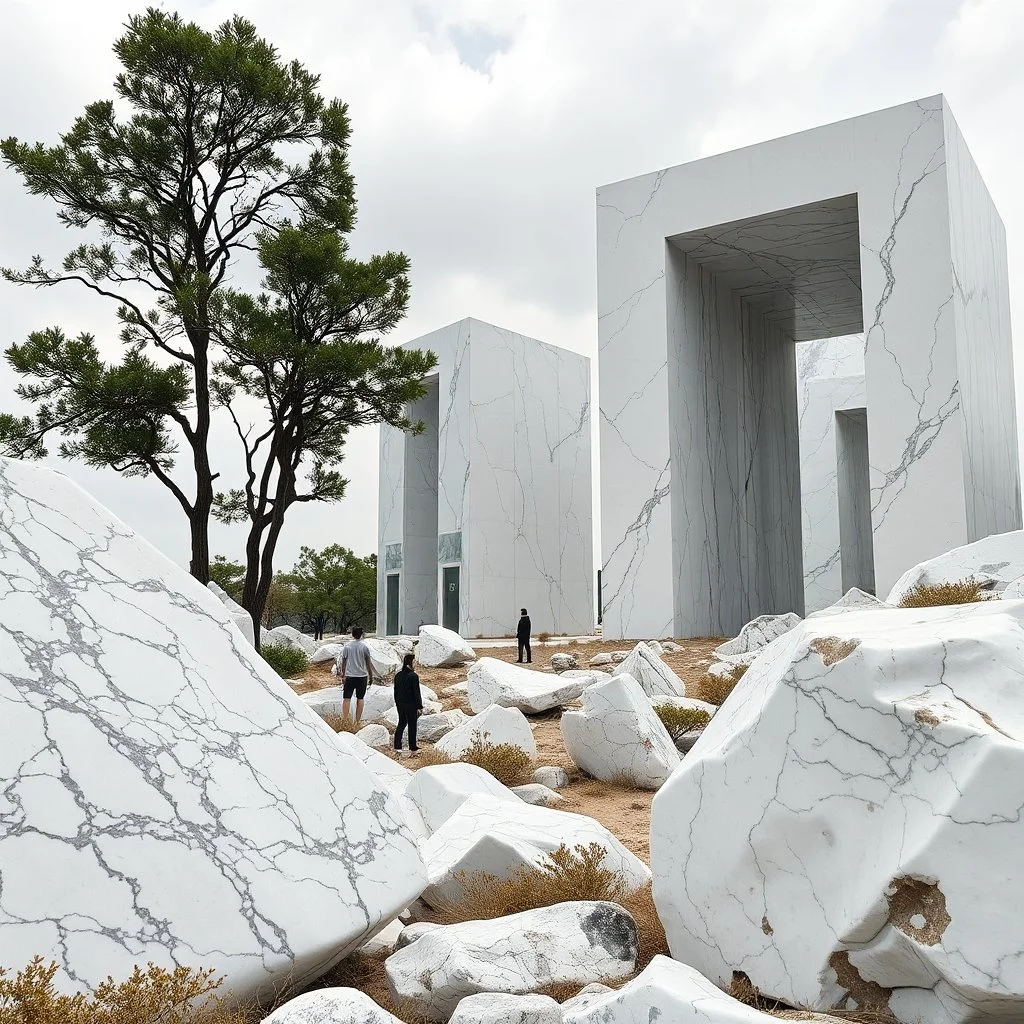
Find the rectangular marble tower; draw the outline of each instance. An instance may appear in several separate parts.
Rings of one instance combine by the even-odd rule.
[[[1021,516],[1004,228],[943,97],[937,96],[603,187],[597,194],[604,630],[608,636],[733,634],[756,614],[805,608],[794,342],[862,333],[865,339],[865,395],[874,580],[882,594],[912,564],[991,533],[1021,528]],[[843,485],[858,486],[859,473],[850,472]]]
[[[432,350],[438,357],[438,371],[428,379],[429,392],[409,413],[427,428],[415,436],[385,426],[381,428],[378,599],[378,632],[414,632],[424,623],[445,623],[446,610],[464,636],[498,636],[514,632],[521,606],[529,609],[534,632],[585,634],[593,630],[592,483],[590,429],[590,366],[588,358],[474,319],[466,319],[408,343],[408,347]],[[457,595],[457,608],[445,604],[445,594]]]

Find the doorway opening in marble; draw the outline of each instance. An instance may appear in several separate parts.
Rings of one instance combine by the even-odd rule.
[[[854,586],[869,593],[875,593],[874,555],[871,516],[870,478],[867,413],[866,407],[836,410],[836,448],[842,587],[844,593]]]
[[[796,343],[862,333],[863,328],[857,195],[850,194],[667,237],[666,257],[670,426],[675,442],[670,455],[675,608],[700,608],[690,631],[726,632],[764,611],[804,613],[804,595]]]
[[[419,401],[410,405],[408,413],[412,421],[423,421],[423,433],[405,435],[404,473],[403,538],[404,606],[400,614],[402,631],[415,632],[423,624],[436,622],[438,610],[437,546],[438,541],[439,379],[436,373],[425,379],[427,392]]]

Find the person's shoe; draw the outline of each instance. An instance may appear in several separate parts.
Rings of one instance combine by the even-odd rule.
[[[418,753],[419,748],[417,747],[411,747],[410,750],[411,753]]]

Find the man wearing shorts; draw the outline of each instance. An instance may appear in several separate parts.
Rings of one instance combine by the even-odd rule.
[[[340,661],[340,671],[343,687],[343,699],[342,712],[345,719],[349,717],[351,696],[355,695],[356,699],[355,723],[359,723],[362,715],[367,685],[372,682],[373,674],[370,649],[362,639],[363,629],[357,626],[352,629],[353,640],[346,644],[342,651]]]

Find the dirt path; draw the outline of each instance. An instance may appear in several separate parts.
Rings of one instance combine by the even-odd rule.
[[[560,710],[530,717],[538,750],[537,764],[562,766],[570,776],[570,785],[560,792],[566,801],[559,808],[589,815],[603,824],[628,848],[645,861],[649,859],[650,809],[654,793],[593,780],[581,775],[565,751],[560,728]],[[599,652],[630,651],[637,641],[593,641],[564,644],[534,644],[532,669],[548,672],[551,654],[568,651],[577,655],[581,668],[587,668],[591,658]],[[665,662],[688,684],[697,680],[705,671],[714,649],[724,638],[676,640],[683,651],[665,656]],[[418,667],[421,682],[437,692],[445,709],[459,707],[472,714],[462,696],[444,697],[442,691],[466,679],[467,668],[429,669]],[[312,667],[305,673],[303,685],[296,686],[297,693],[305,692],[336,684],[328,664]],[[516,661],[516,649],[512,646],[483,650],[481,655],[511,662]],[[412,769],[419,767],[419,759],[414,756],[401,763]]]

